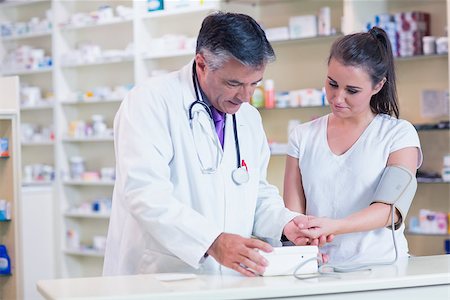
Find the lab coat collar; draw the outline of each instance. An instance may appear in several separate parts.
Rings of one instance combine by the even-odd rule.
[[[192,66],[194,62],[194,58],[191,61],[180,70],[181,81],[183,88],[183,96],[184,94],[183,101],[184,105],[187,115],[190,106],[196,99],[195,91],[192,79],[193,72],[192,70]]]

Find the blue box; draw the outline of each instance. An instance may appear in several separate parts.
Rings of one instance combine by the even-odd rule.
[[[164,10],[164,0],[147,0],[147,11],[150,12],[155,11]]]

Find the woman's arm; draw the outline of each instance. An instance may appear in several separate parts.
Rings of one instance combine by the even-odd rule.
[[[322,235],[339,234],[367,231],[388,226],[391,225],[391,206],[387,204],[377,202],[362,210],[342,219],[319,218],[319,217],[311,219],[308,224],[310,228],[304,231],[312,238]],[[417,164],[419,153],[417,148],[413,147],[409,147],[392,152],[388,159],[387,165],[395,165],[405,167],[415,175]],[[398,223],[400,215],[397,210],[393,220]]]
[[[302,183],[301,173],[299,167],[299,159],[295,158],[291,156],[287,155],[285,171],[284,182],[284,192],[283,196],[285,205],[288,209],[304,214],[306,210],[306,202],[304,193]]]

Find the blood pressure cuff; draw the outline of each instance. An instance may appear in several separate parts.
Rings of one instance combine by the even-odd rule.
[[[401,216],[397,223],[395,225],[395,230],[397,230],[405,219],[415,194],[417,187],[417,181],[414,175],[407,168],[392,165],[385,168],[374,195],[372,203],[383,203],[393,205],[399,212]]]

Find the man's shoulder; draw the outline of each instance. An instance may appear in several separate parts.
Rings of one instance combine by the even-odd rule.
[[[180,72],[178,71],[173,72],[148,78],[143,81],[135,86],[130,92],[128,97],[132,101],[141,102],[143,105],[151,103],[153,106],[157,102],[162,103],[175,102],[180,102],[183,91],[181,80]]]

